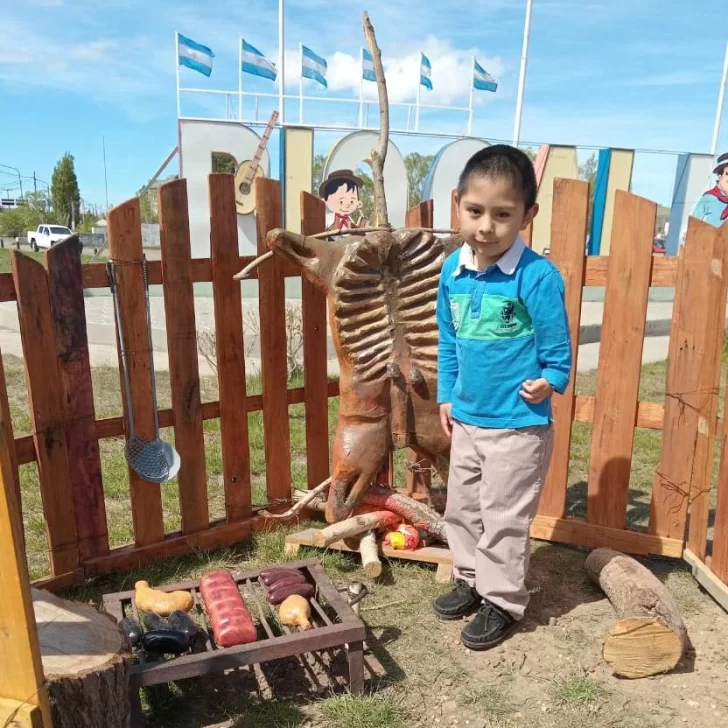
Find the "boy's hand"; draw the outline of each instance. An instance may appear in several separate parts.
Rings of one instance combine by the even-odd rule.
[[[452,424],[451,411],[452,403],[442,403],[439,408],[441,426],[449,439],[452,434]]]
[[[540,378],[535,380],[526,380],[522,385],[522,389],[519,393],[524,400],[532,404],[538,404],[542,402],[553,394],[553,389],[549,383],[545,378]]]

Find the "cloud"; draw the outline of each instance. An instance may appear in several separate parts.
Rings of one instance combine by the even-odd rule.
[[[30,5],[45,8],[56,7],[60,7],[64,5],[64,0],[28,0]]]
[[[712,81],[714,79],[709,75],[700,71],[675,70],[646,76],[629,78],[620,80],[620,84],[629,86],[640,87],[667,87],[685,85],[694,85]]]

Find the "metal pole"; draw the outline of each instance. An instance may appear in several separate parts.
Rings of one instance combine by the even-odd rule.
[[[472,74],[470,87],[469,100],[468,132],[468,136],[472,136],[473,111],[474,95],[475,66],[476,61],[475,56],[473,58]]]
[[[302,43],[299,43],[300,60],[299,79],[299,124],[303,124],[303,77],[302,73],[303,69],[303,47]]]
[[[104,169],[105,189],[106,209],[107,213],[109,208],[108,198],[108,194],[107,171],[106,163],[105,146],[105,139],[102,134],[102,143],[103,153]]]
[[[284,122],[284,68],[285,64],[284,57],[284,0],[279,0],[279,30],[278,34],[279,50],[279,115],[281,127]]]
[[[420,66],[418,69],[418,75],[417,77],[418,81],[416,101],[415,127],[415,132],[419,131],[419,120],[420,108],[421,82],[421,60],[420,62]]]
[[[34,185],[34,194],[37,194],[37,184],[35,170],[33,175]]]
[[[520,138],[523,99],[525,88],[525,81],[527,66],[528,45],[529,41],[531,16],[532,4],[532,0],[527,0],[523,39],[519,81],[517,100],[514,124],[513,141],[513,146],[517,146]]]
[[[716,155],[719,138],[724,101],[726,87],[726,83],[728,76],[728,44],[727,42],[723,69],[719,92],[718,102],[710,152],[712,157]]]
[[[239,95],[238,104],[238,120],[242,122],[242,37],[239,37],[239,61],[238,68],[239,84],[238,97]]]
[[[175,57],[176,79],[176,95],[177,115],[177,119],[179,119],[181,115],[180,88],[180,77],[179,54],[179,34],[177,30],[175,33]],[[108,208],[108,202],[107,204],[107,210]]]
[[[363,79],[364,65],[364,48],[361,48],[360,55],[360,68],[359,91],[359,127],[361,128],[363,124],[363,85],[364,77]]]

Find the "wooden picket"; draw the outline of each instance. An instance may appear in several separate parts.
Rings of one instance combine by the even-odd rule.
[[[327,334],[327,306],[326,295],[303,275],[301,304],[302,310],[304,381],[305,401],[307,477],[309,488],[313,488],[328,477],[330,471],[329,458],[329,444],[328,397],[322,394],[327,391],[328,379]],[[301,232],[305,235],[320,233],[325,229],[325,203],[316,197],[304,191],[301,194]]]
[[[190,533],[202,530],[209,526],[205,455],[202,421],[193,287],[191,277],[191,251],[186,180],[176,180],[160,186],[158,193],[164,300],[168,349],[171,396],[174,419],[175,447],[179,454],[181,462],[178,478],[182,533]]]
[[[289,426],[287,393],[288,376],[286,352],[285,291],[281,259],[276,256],[258,269],[259,293],[260,341],[267,495],[270,501],[290,499],[291,490],[290,430]],[[278,181],[260,177],[256,182],[256,218],[258,255],[268,252],[266,237],[270,230],[282,227],[281,185]]]
[[[0,352],[0,425],[2,429],[1,435],[10,446],[6,448],[6,470],[3,471],[5,487],[11,487],[14,492],[16,506],[20,516],[20,520],[22,524],[22,500],[18,464],[18,460],[10,409],[5,372],[2,357],[2,352]],[[25,546],[25,533],[21,528],[20,537],[23,549]]]
[[[226,518],[230,521],[244,520],[252,515],[252,495],[246,388],[246,374],[244,352],[244,339],[240,284],[232,278],[239,270],[237,215],[235,204],[234,181],[229,174],[211,174],[208,179],[211,228],[211,276],[213,284],[217,369],[220,409],[220,421]]]
[[[587,518],[590,523],[620,529],[625,527],[634,434],[634,424],[638,403],[639,384],[649,288],[656,204],[622,191],[617,191],[600,345],[588,481],[588,501]]]
[[[565,300],[570,330],[572,357],[572,372],[576,372],[584,274],[585,265],[584,242],[586,234],[589,188],[588,183],[577,180],[559,179],[554,181],[554,205],[551,230],[551,245],[550,260],[559,267],[565,283]],[[539,505],[539,515],[563,518],[565,512],[572,425],[572,414],[575,398],[575,374],[573,374],[564,394],[553,399],[554,437],[552,461],[544,486]]]
[[[43,264],[12,250],[12,266],[18,304],[18,312],[28,387],[28,394],[41,495],[46,525],[52,576],[59,576],[75,570],[79,564],[78,536],[75,522],[73,490],[70,475],[63,416],[64,412],[63,396],[46,270]]]
[[[81,560],[109,553],[109,544],[102,475],[100,451],[97,434],[83,292],[80,254],[81,250],[80,240],[73,240],[64,245],[51,248],[46,257],[48,284],[62,388],[63,416],[68,454],[79,553]]]
[[[122,340],[117,327],[117,338],[119,365],[122,366],[122,351],[126,356],[132,413],[136,433],[142,438],[150,440],[154,438],[154,426],[150,356],[146,310],[139,198],[135,198],[110,210],[107,217],[109,258],[113,260],[119,300],[119,310],[124,335]],[[145,546],[164,540],[164,527],[160,488],[142,479],[133,469],[129,468],[131,510],[136,546]],[[128,435],[129,414],[126,404],[124,380],[121,376],[122,402],[124,413],[124,432]]]

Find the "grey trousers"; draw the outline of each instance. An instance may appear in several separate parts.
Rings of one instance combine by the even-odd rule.
[[[445,516],[446,532],[453,562],[453,575],[475,587],[480,595],[508,612],[518,621],[522,618],[529,600],[525,582],[530,556],[530,524],[537,511],[541,489],[549,466],[553,447],[553,427],[549,425],[515,429],[489,429],[476,427],[453,421],[450,465]]]

